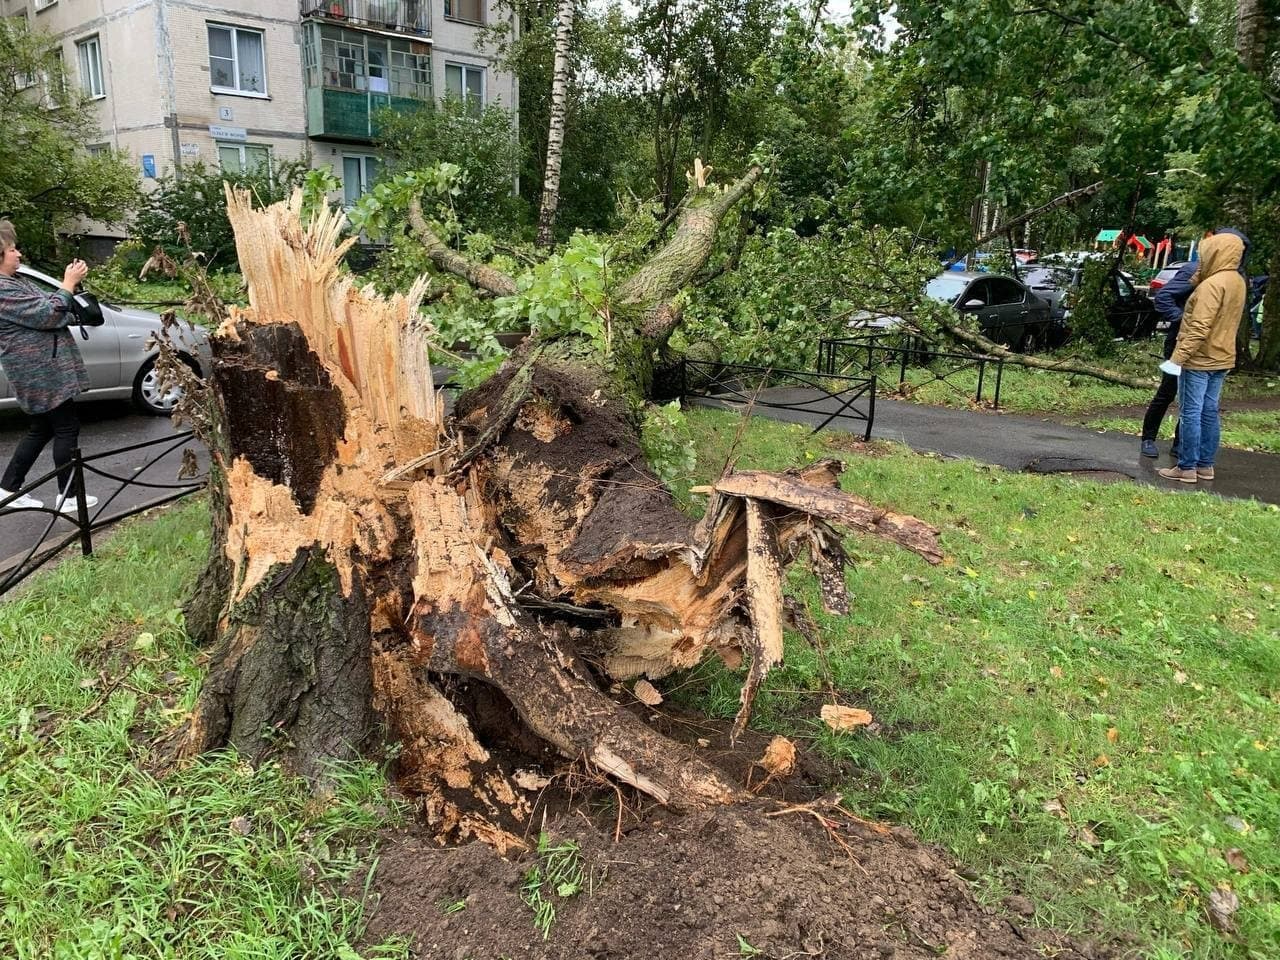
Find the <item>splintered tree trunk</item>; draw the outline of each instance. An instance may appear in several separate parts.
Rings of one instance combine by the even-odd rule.
[[[682,514],[646,465],[633,419],[634,379],[617,365],[592,362],[573,342],[532,343],[487,384],[461,397],[450,423],[430,377],[427,328],[416,311],[425,285],[384,301],[339,272],[341,215],[299,225],[300,200],[253,211],[245,194],[228,194],[228,203],[251,306],[231,312],[214,339],[215,548],[206,588],[219,592],[210,673],[183,742],[188,754],[228,744],[252,758],[280,756],[309,777],[323,777],[325,763],[395,742],[397,779],[439,831],[509,846],[530,807],[512,758],[537,757],[548,747],[680,810],[732,802],[744,789],[684,748],[659,735],[607,692],[619,681],[661,677],[717,655],[733,666],[749,659],[738,726],[745,724],[757,687],[782,656],[782,567],[802,553],[814,562],[828,609],[846,610],[839,525],[899,543],[933,563],[940,560],[935,530],[839,490],[837,463],[822,463],[793,474],[727,473],[710,488],[707,514],[697,523]],[[631,337],[646,344],[664,339],[679,312],[661,306],[707,257],[692,238],[714,235],[714,222],[746,187],[696,188],[674,240],[651,263],[630,285]],[[424,244],[435,241],[415,214]]]

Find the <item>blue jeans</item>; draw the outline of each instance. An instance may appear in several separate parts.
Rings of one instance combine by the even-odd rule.
[[[1181,438],[1178,466],[1183,470],[1213,467],[1220,439],[1219,402],[1227,370],[1207,371],[1183,369],[1179,381],[1179,417]]]

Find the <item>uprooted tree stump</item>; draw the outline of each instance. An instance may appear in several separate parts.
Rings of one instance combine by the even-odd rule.
[[[706,514],[696,523],[680,512],[644,461],[635,420],[654,357],[680,318],[671,301],[706,261],[721,217],[756,181],[756,171],[726,189],[694,185],[671,240],[616,290],[613,357],[595,357],[574,339],[527,343],[494,379],[461,397],[449,421],[428,362],[431,331],[417,311],[426,284],[384,300],[340,272],[342,217],[324,212],[304,228],[298,200],[255,211],[244,194],[227,192],[250,308],[232,309],[214,338],[211,423],[213,536],[209,566],[200,582],[203,631],[215,640],[210,670],[184,740],[187,754],[229,744],[252,759],[281,754],[304,776],[323,777],[324,764],[396,742],[398,780],[440,832],[486,839],[503,849],[530,807],[515,771],[520,745],[543,744],[679,810],[732,802],[746,792],[690,750],[658,734],[606,692],[612,682],[662,677],[716,654],[731,666],[749,660],[736,729],[742,729],[761,680],[782,659],[783,567],[803,553],[813,562],[828,610],[847,610],[839,527],[891,540],[935,563],[940,559],[935,529],[841,491],[834,461],[779,475],[728,471],[711,486]],[[442,267],[490,288],[515,289],[508,277],[478,269],[438,242],[416,216],[417,232]]]

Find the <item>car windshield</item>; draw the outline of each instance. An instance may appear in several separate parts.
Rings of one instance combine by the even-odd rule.
[[[955,276],[944,275],[933,278],[928,282],[925,289],[926,296],[945,303],[953,303],[966,287],[970,281],[966,278]]]

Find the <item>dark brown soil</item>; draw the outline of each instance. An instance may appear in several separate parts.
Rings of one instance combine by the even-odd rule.
[[[386,837],[370,892],[368,944],[397,935],[411,939],[415,956],[455,960],[573,960],[617,960],[826,957],[835,960],[908,960],[943,957],[959,960],[1060,957],[1069,960],[1109,956],[1106,951],[1021,925],[1034,907],[1022,897],[1006,901],[1011,912],[992,912],[976,904],[970,889],[944,855],[917,842],[908,832],[842,818],[828,827],[803,809],[765,801],[675,819],[658,813],[615,843],[612,829],[599,830],[583,815],[565,815],[544,825],[553,841],[579,843],[588,889],[566,900],[544,888],[556,911],[547,939],[535,928],[533,910],[522,900],[522,887],[534,858],[506,861],[480,842],[446,849],[414,831]]]
[[[557,777],[538,803],[528,842],[543,828],[553,843],[577,842],[588,890],[565,900],[544,889],[557,911],[547,939],[535,928],[533,910],[522,897],[525,878],[538,859],[531,853],[505,861],[483,843],[444,848],[419,828],[386,834],[369,894],[367,943],[375,944],[395,935],[411,939],[415,956],[444,960],[651,960],[706,960],[755,956],[777,960],[819,956],[836,960],[913,960],[940,956],[956,960],[1057,957],[1066,960],[1101,960],[1111,954],[1091,944],[1076,945],[1063,935],[1022,926],[1035,907],[1024,897],[1012,897],[996,913],[978,905],[969,886],[945,854],[919,842],[908,830],[860,821],[818,798],[828,783],[851,776],[815,753],[799,748],[793,775],[763,783],[765,772],[757,763],[771,736],[748,729],[735,747],[728,742],[729,725],[667,705],[645,713],[652,724],[673,739],[694,744],[738,783],[754,783],[763,796],[752,804],[678,817],[632,794],[619,818],[616,793],[593,783],[572,791],[567,777]]]

